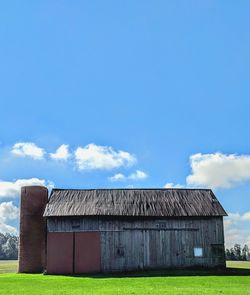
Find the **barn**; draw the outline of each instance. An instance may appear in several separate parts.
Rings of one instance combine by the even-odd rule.
[[[22,188],[21,197],[19,272],[41,272],[45,271],[50,274],[112,273],[138,270],[195,267],[225,267],[223,216],[227,215],[211,189],[66,189],[53,189],[48,199],[48,190],[44,187],[32,186]]]

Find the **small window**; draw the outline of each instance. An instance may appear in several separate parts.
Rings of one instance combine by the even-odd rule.
[[[124,251],[124,247],[119,246],[119,247],[116,248],[116,256],[120,257],[124,257],[124,253],[125,255]]]
[[[195,247],[194,250],[194,256],[197,257],[203,257],[203,248],[199,247]]]

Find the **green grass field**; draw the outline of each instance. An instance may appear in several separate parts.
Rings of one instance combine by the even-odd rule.
[[[15,260],[0,260],[0,274],[7,273],[16,273],[17,271],[17,261]]]
[[[250,261],[227,261],[227,267],[230,268],[237,268],[246,269],[250,269]]]
[[[250,262],[237,262],[231,261],[227,263],[228,268],[225,273],[219,272],[217,273],[209,271],[172,271],[130,274],[130,276],[103,276],[99,275],[93,276],[51,276],[23,274],[15,274],[17,265],[16,261],[0,261],[0,294],[51,294],[69,294],[108,295],[129,294],[133,295],[146,294],[159,295],[164,294],[177,294],[181,295],[190,294],[250,294]]]

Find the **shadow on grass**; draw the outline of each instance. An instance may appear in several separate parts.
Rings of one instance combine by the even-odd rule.
[[[199,269],[174,269],[158,270],[126,272],[122,273],[102,274],[90,274],[68,275],[64,276],[76,277],[91,278],[96,279],[119,278],[131,278],[136,277],[134,278],[143,277],[167,277],[190,276],[250,276],[250,269],[236,268],[214,269]]]

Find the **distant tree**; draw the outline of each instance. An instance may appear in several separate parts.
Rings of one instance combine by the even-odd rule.
[[[226,257],[226,260],[233,260],[231,258],[231,254],[229,249],[226,249],[225,253]]]
[[[4,234],[2,233],[0,233],[0,260],[6,259],[5,256],[4,249],[3,251],[3,246],[6,242],[6,238]]]
[[[249,249],[247,245],[243,245],[245,246],[242,248],[242,260],[248,260],[249,255],[250,253],[249,254]]]
[[[234,247],[235,260],[242,260],[241,251],[241,245],[239,244],[235,244]]]
[[[0,233],[0,260],[10,260],[17,259],[18,255],[18,237],[14,235],[7,233],[6,234]]]
[[[233,248],[227,249],[225,251],[226,259],[229,260],[250,260],[250,250],[248,246],[246,244],[242,249],[240,244],[235,244]]]
[[[8,234],[6,235],[7,239],[6,242],[2,247],[4,253],[7,259],[14,260],[12,259],[17,259],[18,253],[18,240],[17,236],[12,235]]]
[[[232,248],[229,250],[230,254],[230,260],[236,260],[236,258],[234,248]]]

